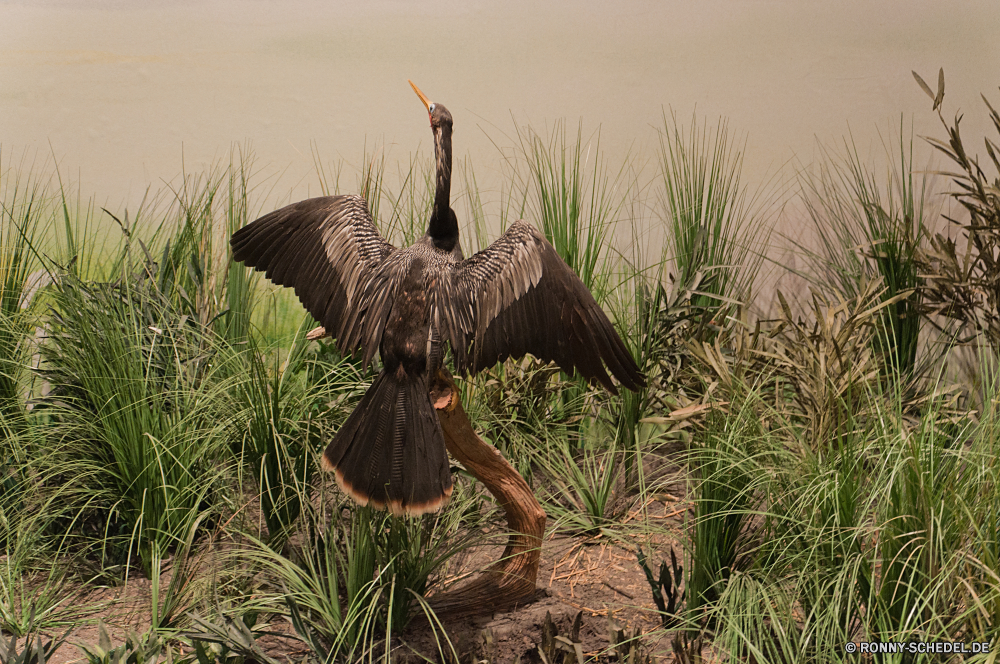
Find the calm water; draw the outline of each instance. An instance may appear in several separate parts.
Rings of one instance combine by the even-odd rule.
[[[324,160],[345,159],[348,189],[366,146],[388,145],[390,162],[407,162],[411,152],[431,147],[425,111],[405,81],[410,77],[434,100],[448,105],[456,120],[456,153],[469,155],[485,188],[495,190],[501,156],[494,143],[509,147],[515,124],[529,123],[540,131],[562,117],[574,127],[582,118],[585,133],[601,128],[602,147],[613,163],[630,153],[641,160],[655,157],[656,131],[664,106],[681,115],[727,116],[731,128],[747,138],[746,175],[750,181],[778,171],[786,175],[814,158],[816,141],[836,142],[850,130],[862,154],[880,152],[878,130],[887,135],[903,113],[920,134],[942,135],[928,100],[910,77],[913,68],[933,82],[941,65],[947,74],[946,115],[965,110],[968,136],[981,136],[986,124],[980,91],[1000,104],[1000,4],[995,0],[946,3],[927,0],[860,1],[744,0],[526,3],[380,1],[367,3],[233,0],[209,2],[0,2],[0,141],[5,160],[55,155],[63,174],[113,209],[135,204],[147,187],[160,188],[185,169],[194,173],[227,156],[232,145],[250,140],[275,201],[318,193],[311,149],[314,142]]]

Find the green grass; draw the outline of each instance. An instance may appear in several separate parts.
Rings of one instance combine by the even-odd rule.
[[[663,185],[656,189],[666,228],[666,240],[678,283],[684,286],[697,283],[696,306],[709,308],[711,314],[733,303],[749,303],[768,245],[772,226],[770,192],[765,189],[750,191],[741,181],[743,149],[733,144],[727,121],[719,120],[714,129],[706,124],[700,126],[695,115],[685,130],[672,110],[670,117],[663,115],[663,127],[659,134],[660,177]]]
[[[238,382],[240,415],[236,421],[247,422],[239,431],[234,446],[239,468],[250,476],[245,479],[258,487],[260,512],[267,531],[267,541],[277,548],[289,536],[301,511],[304,489],[310,484],[314,468],[309,452],[318,446],[316,427],[311,425],[310,401],[301,382],[294,379],[302,359],[302,348],[306,343],[301,328],[283,364],[279,366],[276,353],[271,368],[264,364],[265,356],[251,339],[239,358],[239,364],[246,372],[246,379]]]
[[[535,465],[545,475],[540,492],[545,509],[555,519],[551,527],[565,530],[571,533],[593,535],[608,534],[627,509],[626,497],[616,495],[623,489],[625,452],[614,445],[602,445],[600,433],[578,442],[557,429],[546,435],[543,445],[544,452],[535,457]],[[614,436],[606,440],[615,441]]]
[[[43,212],[46,202],[43,184],[29,170],[24,172],[4,162],[4,155],[0,152],[0,219],[2,226],[0,241],[0,416],[10,425],[23,420],[23,404],[26,389],[28,356],[34,350],[32,337],[37,306],[36,294],[44,282],[45,272],[32,272],[40,267],[34,248],[39,242]]]
[[[756,437],[762,443],[755,455],[744,449],[723,449],[728,476],[756,478],[740,493],[727,486],[729,500],[744,495],[743,504],[727,504],[712,518],[735,520],[725,550],[742,563],[735,567],[708,606],[706,621],[714,634],[714,646],[732,654],[749,652],[768,661],[841,661],[842,655],[820,646],[851,640],[932,640],[969,635],[965,621],[978,612],[977,627],[992,635],[997,627],[990,616],[999,586],[970,549],[990,551],[996,547],[995,527],[984,547],[982,522],[995,523],[995,496],[989,463],[975,446],[955,445],[955,438],[975,440],[984,425],[967,420],[945,434],[937,410],[932,406],[920,422],[910,423],[878,393],[871,393],[873,417],[856,422],[856,429],[831,453],[802,456],[789,454],[782,430]],[[703,499],[718,506],[717,486]],[[746,502],[767,507],[749,510]],[[694,588],[704,587],[693,573]],[[741,418],[750,423],[758,420],[751,415]]]
[[[929,231],[928,221],[934,218],[929,175],[916,172],[913,163],[913,138],[906,142],[902,120],[897,135],[883,145],[890,165],[884,178],[878,178],[862,160],[852,138],[844,140],[843,157],[824,149],[824,159],[817,172],[804,171],[800,173],[802,197],[819,243],[819,251],[803,251],[811,270],[812,282],[823,292],[856,295],[866,281],[881,277],[884,301],[896,299],[880,318],[881,332],[872,339],[876,350],[885,356],[885,366],[896,366],[903,377],[910,377],[916,368],[921,324],[921,269],[918,262],[921,245]]]
[[[619,189],[623,179],[624,168],[616,174],[609,172],[600,149],[599,131],[584,143],[581,124],[578,128],[575,142],[567,139],[565,124],[558,123],[546,139],[529,128],[518,132],[518,140],[530,174],[530,183],[524,182],[526,195],[530,190],[535,221],[561,257],[578,275],[599,302],[603,302],[609,289],[609,257],[606,247],[613,231],[620,205],[626,198]]]
[[[180,540],[200,513],[210,505],[229,415],[220,411],[221,404],[215,394],[223,388],[216,383],[207,331],[172,308],[157,289],[137,273],[125,274],[117,284],[88,284],[64,273],[54,294],[55,305],[63,312],[52,320],[51,344],[43,350],[46,366],[44,374],[52,386],[45,409],[54,421],[69,476],[66,480],[93,497],[94,516],[110,532],[116,532],[113,544],[115,562],[125,562],[132,551],[138,552],[148,573],[155,552]]]
[[[469,545],[470,539],[462,515],[478,497],[458,490],[451,510],[418,518],[400,518],[365,507],[337,504],[333,510],[305,509],[298,531],[305,539],[282,552],[248,534],[244,537],[248,546],[236,554],[237,563],[260,571],[280,592],[258,592],[242,608],[288,614],[297,633],[319,659],[341,657],[351,661],[377,661],[389,648],[392,635],[403,630],[417,611],[425,613],[433,630],[440,627],[423,596],[446,561]],[[441,643],[448,643],[447,633],[439,632]]]
[[[892,167],[881,180],[848,143],[846,159],[827,152],[814,177],[802,171],[803,216],[819,230],[820,252],[799,253],[820,278],[809,293],[782,293],[763,303],[757,280],[780,201],[747,187],[741,177],[742,151],[725,123],[684,126],[665,114],[652,175],[633,155],[612,166],[599,150],[599,135],[568,134],[561,123],[545,135],[523,127],[500,151],[506,174],[497,212],[470,164],[458,161],[455,209],[465,209],[464,248],[471,254],[516,216],[536,222],[603,303],[650,382],[644,391],[613,396],[528,357],[458,381],[466,408],[480,430],[529,481],[556,531],[582,542],[598,536],[643,554],[652,567],[682,550],[679,603],[652,636],[616,629],[606,652],[642,654],[658,638],[693,659],[700,650],[731,661],[851,662],[842,645],[849,640],[1000,640],[1000,418],[990,298],[969,296],[957,278],[964,263],[986,284],[992,228],[974,228],[967,262],[948,263],[948,246],[924,234],[935,220],[909,142],[892,143]],[[248,149],[236,148],[227,164],[179,179],[177,186],[129,211],[102,211],[61,180],[6,161],[0,171],[0,543],[0,629],[26,637],[118,610],[80,599],[95,586],[149,580],[148,632],[94,648],[94,662],[124,651],[156,655],[183,642],[215,644],[177,657],[221,662],[259,653],[258,635],[279,621],[291,625],[306,661],[391,661],[418,619],[431,626],[438,661],[462,660],[455,637],[428,604],[496,528],[500,510],[461,469],[450,505],[437,515],[403,520],[349,504],[319,469],[318,456],[366,389],[372,372],[328,343],[304,340],[312,321],[287,290],[277,290],[229,258],[227,236],[271,206]],[[355,174],[380,226],[400,245],[422,234],[432,195],[430,162],[418,153],[396,167],[375,149]],[[1000,217],[986,194],[992,184],[950,134],[946,145],[963,169],[959,194],[984,224]],[[982,335],[974,391],[946,383],[952,358],[970,350],[936,315],[944,313]],[[679,533],[669,531],[649,513],[660,489],[681,478],[694,505]],[[315,155],[322,192],[339,192],[343,165],[325,167]],[[36,290],[33,274],[44,268],[54,279]],[[752,311],[777,311],[774,320],[756,320]],[[652,593],[634,602],[652,608]]]
[[[19,637],[38,631],[62,628],[90,619],[101,608],[100,604],[86,600],[75,573],[73,538],[62,526],[78,522],[84,508],[70,489],[55,481],[52,489],[45,486],[57,477],[58,456],[45,443],[46,429],[30,417],[12,421],[0,416],[0,439],[5,460],[0,491],[0,605],[0,631]]]

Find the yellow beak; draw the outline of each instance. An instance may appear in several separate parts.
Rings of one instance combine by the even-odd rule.
[[[429,107],[431,102],[428,99],[414,83],[410,80],[408,80],[411,86],[423,103],[429,112]]]

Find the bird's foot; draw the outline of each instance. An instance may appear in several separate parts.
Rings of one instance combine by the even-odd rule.
[[[327,332],[323,326],[315,328],[306,334],[306,338],[311,341],[316,340],[330,336]]]
[[[450,377],[444,372],[439,370],[431,383],[429,392],[432,403],[435,409],[450,412],[455,409],[457,402],[457,393],[456,388]]]

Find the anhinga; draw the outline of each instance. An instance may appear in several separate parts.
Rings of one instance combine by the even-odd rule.
[[[390,509],[394,513],[418,514],[440,508],[452,492],[447,449],[428,387],[442,365],[445,342],[450,346],[458,373],[475,373],[509,357],[518,358],[527,353],[598,382],[616,394],[608,370],[624,387],[635,390],[644,385],[644,377],[609,320],[576,274],[561,259],[545,237],[526,221],[516,221],[491,246],[465,260],[461,251],[457,218],[450,206],[452,116],[444,106],[432,102],[411,82],[429,114],[436,157],[436,193],[427,231],[414,245],[399,250],[378,233],[364,198],[354,195],[312,198],[285,207],[264,216],[236,232],[231,239],[234,259],[263,272],[273,283],[292,287],[307,311],[334,337],[341,352],[361,352],[366,366],[378,350],[384,368],[323,453],[324,468],[335,471],[338,485],[357,502]]]

